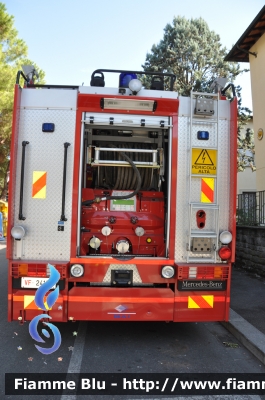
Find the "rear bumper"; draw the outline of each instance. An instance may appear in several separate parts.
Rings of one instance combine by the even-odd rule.
[[[153,321],[158,321],[173,320],[174,304],[174,294],[171,289],[137,288],[130,289],[124,288],[79,288],[75,287],[69,291],[68,304],[68,314],[70,319],[79,320],[121,320],[144,321],[148,320]]]
[[[82,320],[107,321],[172,321],[176,322],[213,321],[227,321],[229,318],[229,313],[230,299],[225,292],[174,292],[168,288],[124,288],[102,287],[74,287],[65,295],[60,294],[52,309],[46,312],[51,316],[53,321],[61,322]],[[12,320],[29,321],[37,315],[42,313],[42,310],[38,309],[34,302],[35,290],[30,291],[20,290],[12,295]]]

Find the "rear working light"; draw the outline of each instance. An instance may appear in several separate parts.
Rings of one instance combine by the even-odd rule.
[[[165,278],[169,279],[174,277],[175,273],[175,268],[172,266],[163,266],[161,272],[162,277]]]
[[[219,257],[223,260],[227,260],[232,257],[231,256],[232,252],[230,248],[226,246],[222,246],[219,250],[218,255],[219,253]]]
[[[129,83],[129,85],[128,85],[133,94],[134,95],[135,95],[141,90],[142,86],[142,84],[140,80],[136,79],[132,79]]]
[[[11,232],[11,236],[16,240],[21,240],[25,235],[25,231],[24,227],[23,227],[19,225],[12,227]]]
[[[78,278],[76,277],[81,277],[84,273],[84,269],[83,265],[79,264],[75,264],[71,266],[70,271],[70,272],[72,276]]]
[[[225,231],[221,232],[221,233],[219,237],[221,243],[225,245],[229,244],[232,240],[232,234],[228,231]]]
[[[21,240],[25,235],[26,232],[23,226],[17,225],[18,226],[13,226],[11,230],[11,236],[15,239],[14,244],[14,246],[15,254],[17,258],[21,259],[23,254],[23,249],[24,245],[23,240]]]

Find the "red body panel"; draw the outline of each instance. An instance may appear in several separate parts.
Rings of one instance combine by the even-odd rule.
[[[125,114],[154,115],[172,115],[178,112],[178,106],[179,102],[175,99],[171,99],[159,98],[160,99],[150,97],[148,100],[152,101],[152,100],[157,102],[157,107],[155,112],[151,111],[144,111],[126,110]],[[109,109],[103,110],[100,105],[100,100],[103,98],[108,98],[115,99],[115,96],[111,95],[96,95],[98,94],[91,95],[83,94],[79,94],[78,99],[78,109],[83,111],[109,113],[110,111]],[[133,98],[130,96],[123,96],[122,99],[127,99],[131,100]],[[121,110],[111,110],[111,113],[121,113]]]
[[[83,319],[88,320],[117,320],[122,321],[126,320],[135,321],[144,321],[148,320],[153,321],[172,321],[173,317],[174,301],[174,295],[172,291],[168,289],[159,289],[133,288],[128,290],[127,288],[79,288],[75,287],[69,291],[69,307],[68,311],[69,317],[75,320]]]

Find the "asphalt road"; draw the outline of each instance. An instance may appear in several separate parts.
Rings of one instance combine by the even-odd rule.
[[[7,263],[5,259],[5,249],[0,249],[0,335],[1,339],[0,350],[1,354],[0,371],[0,399],[28,399],[28,396],[4,395],[5,389],[4,381],[5,373],[96,373],[166,373],[239,373],[265,373],[265,366],[261,363],[247,350],[219,323],[170,323],[148,322],[144,323],[136,322],[73,322],[56,324],[60,331],[62,339],[61,347],[53,354],[45,356],[36,349],[28,330],[28,322],[21,326],[17,321],[7,323]],[[221,396],[185,397],[185,400],[190,398],[213,399],[260,399],[260,396],[245,396]],[[74,400],[78,397],[74,393],[70,396],[58,396],[48,397],[44,395],[37,396],[39,400],[49,399]],[[141,398],[141,396],[99,396],[89,396],[89,399],[104,399]],[[79,396],[78,399],[87,399],[88,396]],[[169,396],[159,396],[160,399],[165,399]],[[227,347],[223,342],[233,344]]]

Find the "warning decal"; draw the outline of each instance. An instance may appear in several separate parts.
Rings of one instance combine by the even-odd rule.
[[[35,303],[35,295],[25,295],[24,298],[24,309],[32,309],[34,310],[41,309],[37,307]],[[53,308],[49,308],[46,300],[44,303],[46,310],[50,310]],[[46,299],[46,295],[45,297],[45,301]]]
[[[192,148],[192,174],[199,174],[216,175],[217,163],[217,150],[196,148]]]
[[[201,202],[204,203],[213,203],[214,201],[214,188],[215,178],[202,178],[201,181]]]
[[[35,198],[39,198],[43,199],[46,198],[46,188],[47,172],[45,171],[33,171],[33,176],[32,193],[32,197]]]
[[[214,302],[214,296],[210,295],[204,295],[202,296],[188,296],[188,308],[213,308]]]

